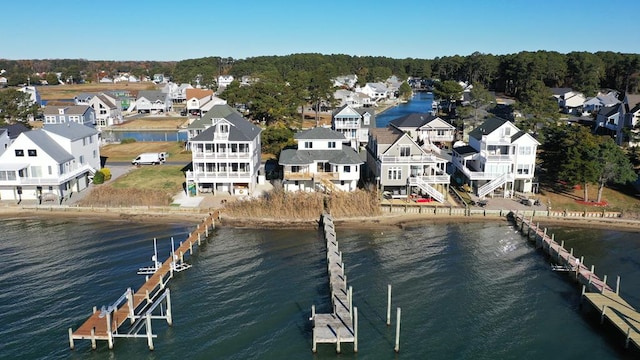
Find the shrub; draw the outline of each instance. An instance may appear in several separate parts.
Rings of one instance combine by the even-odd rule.
[[[121,144],[126,144],[138,142],[137,141],[135,138],[125,138],[121,140]]]
[[[103,184],[105,179],[104,175],[101,171],[97,171],[94,175],[93,179],[93,183],[96,184]]]
[[[111,179],[112,177],[112,176],[111,172],[109,168],[103,168],[99,171],[104,175],[104,181],[107,181]]]

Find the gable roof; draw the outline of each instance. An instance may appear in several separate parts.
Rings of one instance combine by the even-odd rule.
[[[301,140],[313,140],[318,139],[335,140],[339,140],[344,141],[346,139],[342,133],[323,127],[315,127],[310,129],[298,132],[294,135],[294,139]]]
[[[622,112],[622,104],[616,104],[616,105],[608,107],[604,107],[599,110],[598,115],[601,115],[605,117],[609,117]]]
[[[508,120],[496,117],[493,117],[488,119],[482,124],[478,127],[472,130],[469,134],[469,136],[479,140],[481,140],[483,135],[486,135],[491,133],[507,122],[509,122]]]
[[[250,122],[234,109],[225,104],[226,105],[217,105],[212,108],[212,111],[206,113],[205,118],[212,112],[214,112],[216,107],[221,106],[228,107],[230,110],[227,115],[221,118],[227,121],[232,125],[229,130],[228,141],[253,141],[256,137],[260,136],[262,129]],[[212,141],[216,132],[216,126],[210,126],[190,141]],[[208,117],[208,124],[214,124],[212,119],[217,117]],[[223,112],[221,109],[217,109],[219,113]]]
[[[213,124],[213,119],[220,119],[225,118],[230,115],[234,113],[242,117],[242,115],[235,109],[227,104],[216,104],[210,109],[200,118],[195,120],[187,126],[187,129],[202,129]]]
[[[211,90],[194,88],[187,88],[186,91],[186,99],[188,100],[194,98],[201,99],[209,96],[213,96],[215,91]]]
[[[107,106],[112,109],[117,107],[116,106],[116,105],[111,99],[108,95],[102,94],[95,96]]]
[[[15,140],[21,133],[26,132],[31,130],[25,125],[22,123],[18,122],[16,123],[4,126],[2,127],[7,130],[7,133],[10,139]]]
[[[22,133],[27,137],[48,155],[54,159],[58,164],[73,160],[74,156],[68,152],[63,148],[47,134],[42,129],[38,129]]]
[[[64,137],[73,141],[79,139],[97,134],[99,132],[94,128],[73,122],[68,122],[61,124],[44,124],[42,130]]]
[[[370,136],[380,145],[384,145],[388,144],[389,145],[394,143],[405,134],[403,132],[394,127],[387,127],[385,128],[375,128],[369,130]]]
[[[150,101],[150,102],[161,101],[165,101],[167,97],[167,94],[159,90],[140,90],[138,93],[137,99],[144,98]]]
[[[312,150],[284,149],[281,153],[279,159],[279,165],[306,165],[314,163],[316,161],[327,161],[331,164],[336,165],[356,165],[364,163],[364,162],[355,151],[353,148],[348,145],[342,145],[342,149],[322,150]]]
[[[76,105],[60,106],[48,105],[43,110],[43,115],[60,115],[59,112],[60,109],[64,109],[64,115],[82,115],[86,113],[91,106],[85,105]]]

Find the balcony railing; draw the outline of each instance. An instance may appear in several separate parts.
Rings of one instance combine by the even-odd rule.
[[[283,175],[285,181],[286,180],[312,180],[313,178],[313,174],[309,172],[297,172],[285,171]]]
[[[514,160],[514,156],[512,155],[496,154],[490,154],[486,152],[482,151],[484,152],[481,152],[481,156],[484,157],[487,162],[511,162]]]
[[[247,152],[195,152],[191,154],[193,159],[247,159],[251,157],[251,154]]]
[[[381,162],[385,163],[429,163],[438,162],[438,158],[432,155],[420,155],[402,156],[382,155],[380,158]]]
[[[450,176],[448,175],[435,175],[433,176],[413,176],[410,178],[415,178],[429,184],[446,184],[450,183]]]
[[[213,172],[187,171],[186,174],[186,179],[189,180],[199,181],[203,179],[236,179],[249,178],[252,176],[250,172],[246,171],[247,172],[222,171]]]
[[[0,185],[20,186],[23,185],[57,185],[62,184],[84,173],[89,172],[94,172],[94,169],[90,166],[85,164],[69,172],[57,177],[18,177],[14,180],[0,180]]]

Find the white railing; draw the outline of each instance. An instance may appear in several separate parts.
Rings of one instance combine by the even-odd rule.
[[[484,151],[482,151],[480,155],[486,159],[486,161],[497,162],[511,162],[514,160],[514,156],[510,155],[506,155],[490,154]]]
[[[432,155],[420,155],[402,156],[382,155],[380,158],[381,162],[386,163],[429,163],[438,162],[438,158]]]
[[[482,198],[500,186],[504,184],[508,181],[513,179],[513,174],[508,173],[504,173],[486,184],[478,188],[478,197]]]
[[[246,159],[251,157],[251,154],[248,152],[195,152],[191,154],[193,159]]]
[[[250,179],[252,175],[250,172],[234,172],[230,171],[224,172],[202,172],[186,171],[186,179],[189,180],[199,181],[203,179],[242,179],[240,178]]]
[[[442,204],[444,201],[444,195],[430,185],[426,182],[420,177],[409,177],[409,185],[418,187],[424,191],[430,196]]]
[[[4,180],[0,181],[0,185],[10,185],[14,186],[27,185],[57,185],[62,184],[84,173],[89,172],[93,173],[96,171],[90,166],[85,164],[69,172],[57,177],[34,177],[30,178],[24,177],[19,177],[14,180]]]

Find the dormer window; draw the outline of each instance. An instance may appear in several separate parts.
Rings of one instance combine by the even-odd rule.
[[[59,110],[58,108],[58,113],[59,115],[63,115],[65,114],[65,110],[64,108],[60,108]]]
[[[369,114],[365,114],[363,118],[363,124],[365,125],[369,125],[370,123],[370,116]]]
[[[510,132],[511,128],[509,127],[505,127],[504,130],[504,136],[510,136],[511,130]]]
[[[219,130],[221,134],[228,134],[229,132],[229,125],[227,124],[220,124],[219,126]]]

